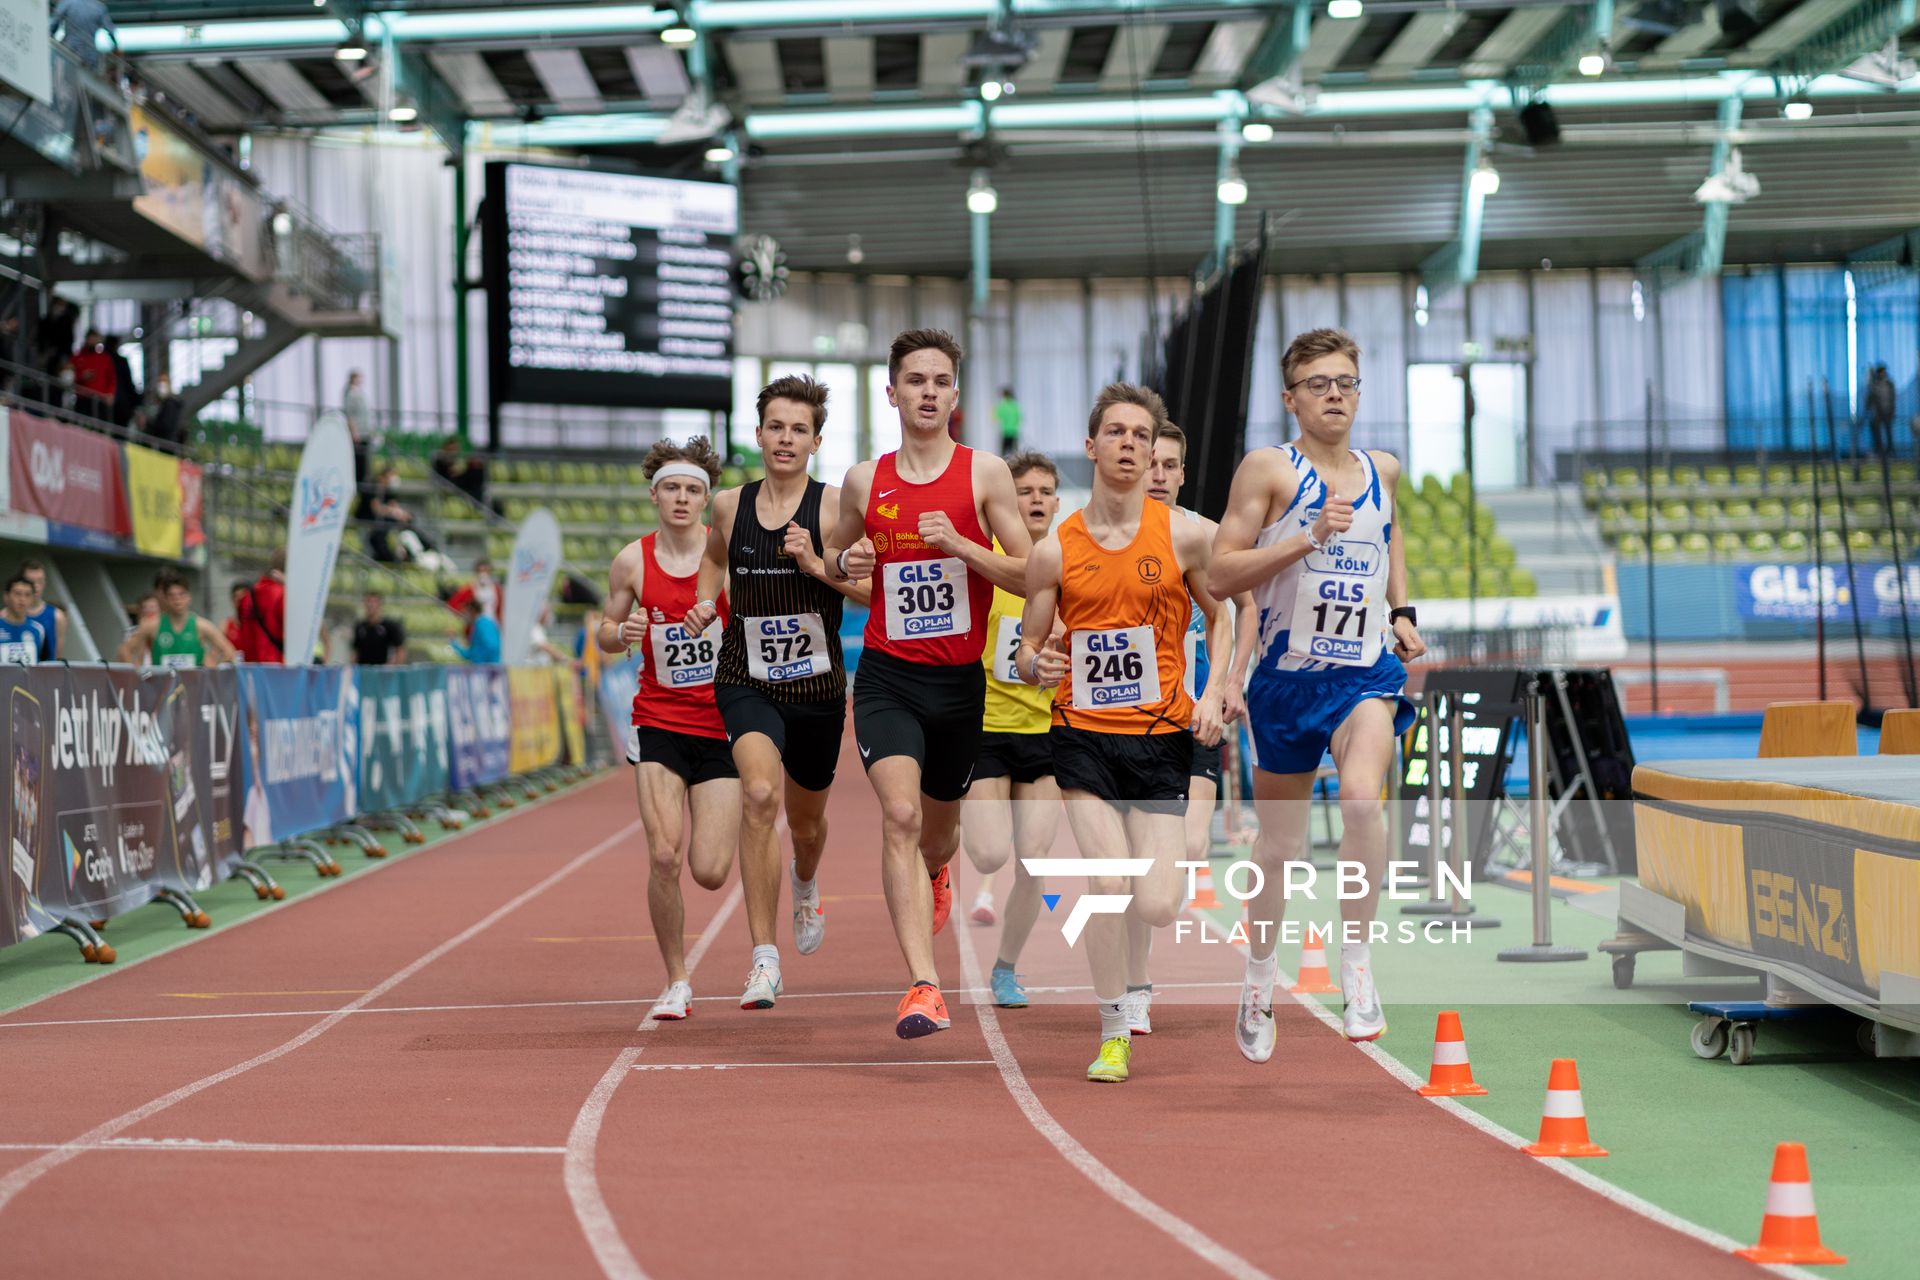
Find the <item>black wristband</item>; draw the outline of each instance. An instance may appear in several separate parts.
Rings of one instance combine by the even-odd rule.
[[[1389,621],[1390,625],[1403,617],[1417,627],[1417,619],[1415,607],[1410,606],[1404,606],[1390,610]]]

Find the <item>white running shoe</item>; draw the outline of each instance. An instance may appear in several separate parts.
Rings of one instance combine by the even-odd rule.
[[[648,1018],[655,1020],[680,1020],[689,1017],[692,1011],[693,994],[689,981],[677,981],[670,984],[649,1012]]]
[[[1367,966],[1343,962],[1341,968],[1341,985],[1345,1003],[1343,1021],[1345,1034],[1350,1041],[1359,1042],[1376,1040],[1387,1030],[1387,1024],[1370,970]]]
[[[1131,1034],[1136,1035],[1150,1035],[1152,1031],[1150,1019],[1150,1009],[1152,994],[1150,990],[1128,990],[1123,997],[1122,1009],[1126,1016]]]
[[[1274,1053],[1277,1039],[1273,1012],[1270,1002],[1262,1008],[1260,988],[1252,980],[1244,981],[1239,1001],[1236,1023],[1236,1041],[1242,1055],[1252,1063],[1265,1063]]]
[[[764,964],[755,965],[746,983],[741,1002],[741,1009],[764,1009],[773,1007],[783,987],[780,969]]]
[[[825,932],[825,916],[817,891],[811,899],[796,899],[793,911],[793,930],[796,949],[801,956],[813,954],[822,944]]]

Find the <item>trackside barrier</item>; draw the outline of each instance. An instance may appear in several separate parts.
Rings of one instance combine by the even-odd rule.
[[[5,820],[6,857],[0,860],[0,947],[55,931],[73,937],[90,963],[116,959],[99,932],[113,916],[153,902],[167,903],[192,928],[211,923],[193,896],[225,878],[245,879],[261,899],[285,896],[257,859],[303,860],[324,876],[340,871],[328,845],[355,844],[369,856],[386,855],[373,829],[393,829],[415,842],[421,817],[458,827],[473,810],[558,788],[590,765],[575,675],[565,668],[346,667],[173,669],[56,663],[0,669],[0,696],[7,704]]]

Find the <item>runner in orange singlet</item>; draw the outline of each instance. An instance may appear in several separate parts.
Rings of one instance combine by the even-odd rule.
[[[1087,451],[1095,466],[1090,502],[1037,545],[1028,561],[1026,605],[1015,668],[1023,680],[1056,688],[1051,736],[1055,770],[1077,846],[1088,858],[1148,860],[1144,874],[1089,876],[1086,895],[1132,896],[1126,911],[1155,928],[1171,924],[1179,911],[1181,883],[1175,864],[1184,851],[1183,825],[1193,750],[1193,701],[1186,691],[1184,642],[1193,592],[1204,594],[1211,540],[1198,522],[1173,519],[1166,505],[1146,500],[1154,434],[1168,419],[1159,395],[1134,384],[1115,383],[1101,391],[1090,417]],[[1126,1081],[1131,1057],[1125,932],[1121,915],[1100,913],[1085,921],[1084,938],[1101,1024],[1100,1052],[1087,1071],[1090,1081]],[[1057,611],[1065,633],[1061,640],[1051,639]]]

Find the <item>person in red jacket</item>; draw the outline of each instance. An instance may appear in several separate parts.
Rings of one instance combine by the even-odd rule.
[[[269,569],[262,574],[240,606],[238,617],[242,639],[241,654],[249,662],[279,664],[283,662],[285,631],[285,551],[283,547],[275,551]]]
[[[88,330],[80,350],[73,356],[74,383],[77,394],[75,408],[80,412],[104,419],[111,419],[117,390],[118,378],[112,355],[105,344],[103,336],[96,330]]]

